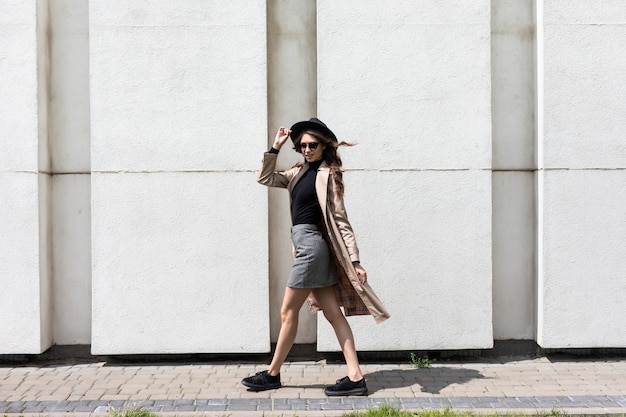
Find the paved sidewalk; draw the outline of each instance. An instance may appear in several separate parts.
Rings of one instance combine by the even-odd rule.
[[[464,362],[443,361],[428,368],[416,369],[407,364],[362,364],[370,392],[369,397],[326,398],[322,387],[345,375],[344,365],[321,362],[290,362],[284,366],[282,376],[283,388],[259,393],[249,392],[240,383],[241,378],[267,368],[262,364],[228,363],[121,364],[83,360],[21,365],[0,365],[0,414],[75,415],[105,414],[109,411],[140,407],[156,412],[216,416],[294,416],[337,416],[352,410],[362,410],[387,404],[404,409],[448,408],[477,413],[520,412],[533,414],[557,410],[565,413],[591,415],[626,414],[626,359],[555,360],[543,358],[513,358],[481,359]]]

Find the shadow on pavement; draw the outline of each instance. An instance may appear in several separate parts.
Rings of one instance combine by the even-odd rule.
[[[372,393],[382,389],[394,389],[408,387],[418,384],[421,388],[421,392],[425,392],[433,394],[439,394],[441,390],[452,384],[463,384],[475,379],[480,379],[485,378],[479,371],[465,368],[445,367],[436,367],[432,368],[410,369],[397,369],[376,371],[365,375],[369,391]]]

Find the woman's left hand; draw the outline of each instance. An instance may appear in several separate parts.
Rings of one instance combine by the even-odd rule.
[[[367,281],[367,273],[365,269],[361,266],[360,262],[353,262],[353,266],[354,266],[357,273],[358,278],[361,283],[361,284],[365,284]]]

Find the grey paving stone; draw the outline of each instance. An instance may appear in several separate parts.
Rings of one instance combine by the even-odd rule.
[[[344,398],[342,397],[327,397],[326,400],[326,402],[331,404],[338,403],[342,403],[344,402]]]
[[[176,405],[175,408],[177,412],[191,412],[196,411],[196,406],[192,404],[186,404],[182,405]]]
[[[21,411],[20,409],[20,413],[41,413],[44,411],[44,407],[38,406],[34,406],[32,407],[24,407]]]
[[[201,406],[197,406],[196,409],[197,412],[224,412],[228,409],[226,405],[214,405],[206,404],[208,405]]]
[[[195,400],[193,399],[181,399],[177,400],[174,400],[176,405],[193,405]]]
[[[502,398],[495,398],[494,401],[499,406],[504,406],[508,408],[513,408],[521,406],[521,403],[517,397],[506,397]]]
[[[49,413],[64,412],[73,411],[74,407],[68,407],[68,405],[64,404],[56,404],[58,405],[53,405],[44,407],[44,411],[45,413]]]
[[[238,403],[232,403],[227,406],[227,411],[257,411],[258,407],[257,403],[252,404]]]
[[[356,405],[367,404],[369,403],[367,397],[347,397],[343,399],[343,403],[348,404],[352,404]]]
[[[330,403],[331,402],[324,404],[321,405],[321,409],[324,410],[352,410],[354,409],[352,404],[346,404],[339,402],[334,402]]]
[[[174,412],[178,411],[175,406],[171,406],[167,405],[169,406],[162,406],[161,408],[161,412],[171,413]]]
[[[290,410],[295,411],[300,411],[311,410],[310,406],[307,401],[303,400],[300,402],[294,402],[290,404]]]
[[[207,404],[210,405],[228,405],[229,401],[228,399],[209,399]]]
[[[449,407],[452,405],[450,399],[446,398],[428,398],[429,403],[433,406],[440,407]]]
[[[91,407],[87,405],[85,406],[78,406],[72,409],[71,412],[88,413],[90,413],[94,411],[95,409],[95,407]]]
[[[161,406],[153,405],[149,405],[151,406],[147,406],[143,408],[148,411],[157,413],[162,411],[162,407]]]
[[[244,398],[239,398],[235,399],[231,399],[229,404],[232,405],[236,404],[239,405],[257,405],[259,401],[259,399]]]
[[[97,413],[107,413],[111,411],[111,407],[105,405],[102,405],[95,407],[94,412]]]
[[[267,402],[262,402],[258,404],[257,410],[260,411],[272,411],[273,409],[273,407],[271,403]]]
[[[328,399],[324,398],[311,398],[305,400],[310,404],[319,404],[326,403]],[[301,399],[288,399],[288,402],[293,401],[304,401]]]

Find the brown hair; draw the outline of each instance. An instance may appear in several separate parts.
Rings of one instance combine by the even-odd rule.
[[[326,136],[321,132],[314,130],[304,130],[298,137],[294,139],[294,150],[299,153],[301,153],[300,143],[303,135],[308,134],[312,136],[320,142],[325,147],[321,158],[326,162],[330,169],[331,174],[337,186],[337,191],[339,196],[342,197],[344,193],[344,187],[342,169],[342,161],[336,149],[341,146],[354,146],[354,144],[342,141],[340,143],[332,138]]]

